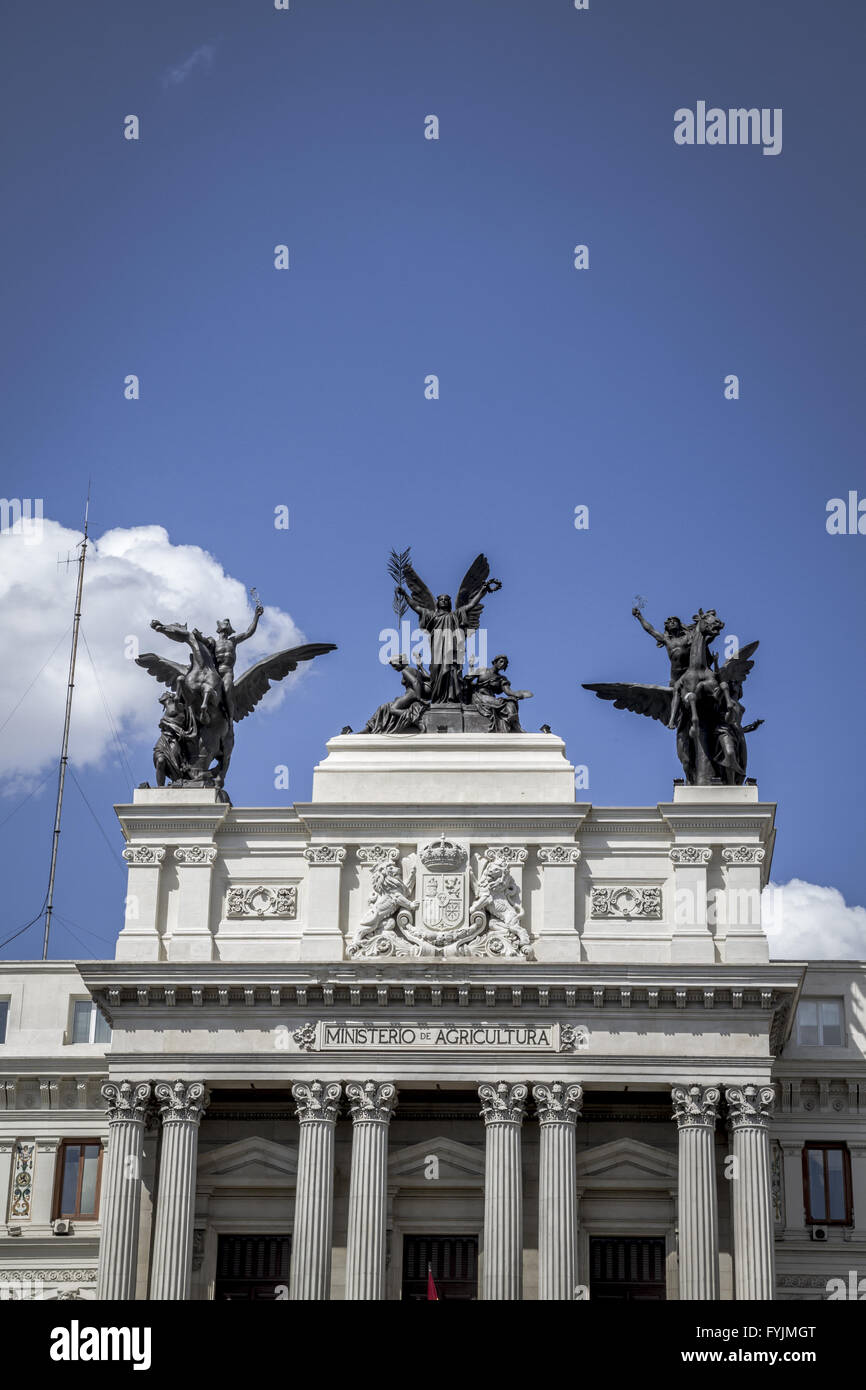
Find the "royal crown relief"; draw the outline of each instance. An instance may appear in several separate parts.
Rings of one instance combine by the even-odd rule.
[[[350,958],[401,956],[444,958],[460,956],[531,959],[531,939],[524,924],[520,885],[511,870],[525,863],[527,849],[511,846],[491,846],[478,856],[477,875],[473,870],[470,856],[465,848],[448,840],[443,832],[440,839],[423,845],[410,868],[401,868],[397,847],[376,846],[359,849],[358,860],[369,872],[369,897],[346,949]]]

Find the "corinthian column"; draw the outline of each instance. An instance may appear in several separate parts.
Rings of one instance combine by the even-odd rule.
[[[576,1121],[582,1108],[583,1090],[579,1084],[554,1083],[533,1086],[533,1097],[536,1102],[540,1131],[539,1215],[539,1300],[573,1300],[576,1278]]]
[[[173,1083],[156,1083],[154,1090],[162,1124],[162,1141],[160,1155],[150,1294],[151,1300],[185,1300],[189,1297],[196,1177],[196,1162],[199,1124],[209,1099],[203,1083],[178,1080]]]
[[[96,1296],[98,1300],[125,1300],[134,1299],[141,1196],[141,1166],[145,1120],[151,1093],[150,1083],[110,1082],[101,1086],[101,1094],[106,1102],[109,1125],[109,1144],[102,1186],[101,1209],[101,1232]]]
[[[382,1300],[385,1296],[387,1171],[389,1125],[396,1102],[397,1093],[395,1085],[368,1080],[364,1083],[348,1082],[345,1089],[353,1124],[347,1243],[346,1300]]]
[[[339,1115],[341,1084],[313,1081],[294,1084],[292,1091],[297,1107],[300,1132],[289,1298],[293,1300],[327,1300],[330,1295],[333,1207],[335,1123]]]
[[[725,1087],[732,1141],[733,1169],[732,1192],[734,1247],[735,1298],[747,1300],[771,1300],[775,1297],[774,1236],[767,1123],[775,1101],[775,1092],[772,1086]]]
[[[681,1300],[716,1300],[719,1296],[718,1217],[715,1159],[715,1126],[721,1092],[717,1087],[694,1085],[672,1087],[674,1114],[678,1127],[679,1296]]]
[[[520,1300],[522,1295],[522,1201],[521,1130],[528,1091],[526,1084],[502,1083],[482,1084],[478,1090],[486,1132],[484,1234],[484,1252],[481,1296],[482,1300]]]

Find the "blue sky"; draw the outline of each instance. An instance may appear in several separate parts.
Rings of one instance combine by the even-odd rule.
[[[666,801],[678,769],[671,735],[580,690],[587,680],[667,681],[664,659],[629,616],[636,593],[653,621],[714,606],[742,641],[762,641],[745,697],[748,716],[768,721],[752,739],[750,771],[780,811],[774,877],[836,886],[850,903],[863,903],[864,536],[827,536],[826,501],[866,487],[863,459],[861,4],[595,0],[581,13],[566,0],[296,1],[283,13],[263,1],[10,6],[2,61],[4,373],[9,389],[0,427],[5,494],[44,498],[45,516],[75,529],[92,475],[92,532],[162,524],[175,545],[200,546],[314,639],[340,644],[275,710],[241,725],[229,787],[234,803],[274,803],[273,765],[289,764],[292,799],[306,800],[326,739],[394,693],[394,677],[377,661],[379,631],[391,621],[387,551],[408,546],[433,591],[452,590],[480,548],[504,584],[485,610],[492,650],[508,652],[515,684],[534,690],[524,726],[551,725],[590,774],[589,798],[602,805]],[[111,756],[79,765],[68,797],[58,882],[57,956],[112,955],[125,883],[111,803],[129,798],[129,771]],[[0,798],[0,849],[9,932],[36,912],[44,892],[53,810],[50,780],[23,805]],[[674,110],[697,104],[783,108],[783,151],[674,144]],[[150,776],[150,737],[126,735],[126,757],[136,783]],[[47,654],[34,647],[15,678],[22,691]],[[2,954],[38,955],[38,925]],[[290,246],[290,271],[273,269],[275,244]],[[123,400],[126,374],[140,376],[141,400]],[[123,118],[140,117],[140,140],[123,140]],[[589,245],[590,269],[573,269],[575,244]],[[740,400],[723,399],[726,374],[739,375]],[[439,116],[440,140],[424,140],[426,115]],[[575,505],[589,506],[589,530],[574,530]],[[287,533],[272,526],[277,505],[291,510]],[[427,374],[439,375],[440,399],[424,399]],[[16,611],[15,648],[29,614]]]

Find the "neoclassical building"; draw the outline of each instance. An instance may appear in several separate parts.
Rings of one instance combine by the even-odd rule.
[[[431,1276],[442,1299],[819,1299],[862,1264],[866,1222],[866,964],[771,960],[759,906],[773,856],[775,807],[752,786],[675,786],[670,800],[644,807],[598,807],[578,800],[563,741],[551,734],[441,733],[337,736],[316,770],[309,804],[237,808],[216,789],[141,789],[118,810],[129,873],[125,920],[113,961],[0,963],[0,1289],[19,1296],[125,1299],[426,1299]]]

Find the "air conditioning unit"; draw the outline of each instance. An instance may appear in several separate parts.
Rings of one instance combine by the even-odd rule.
[[[828,1227],[821,1225],[814,1225],[810,1227],[810,1237],[813,1241],[826,1242],[829,1236]]]
[[[72,1233],[72,1222],[68,1219],[55,1219],[52,1223],[52,1230],[54,1235],[68,1235]]]

